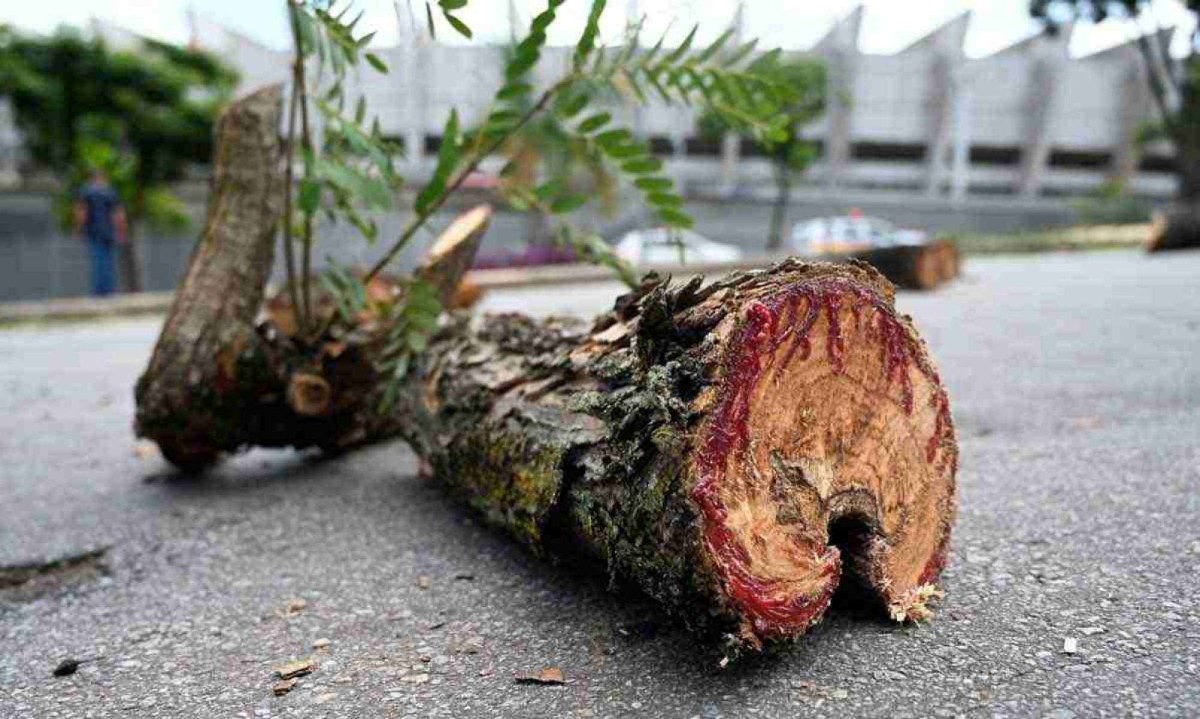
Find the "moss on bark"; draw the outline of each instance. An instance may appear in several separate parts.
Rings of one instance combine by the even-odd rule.
[[[604,562],[611,578],[634,584],[694,628],[724,633],[736,643],[749,646],[802,633],[810,619],[780,630],[765,619],[756,624],[731,590],[720,557],[715,555],[697,499],[705,429],[726,421],[713,394],[723,392],[743,343],[747,309],[806,286],[847,286],[885,313],[886,326],[912,332],[891,310],[890,287],[875,272],[858,265],[811,265],[792,261],[761,273],[746,273],[703,288],[698,282],[672,287],[653,279],[590,327],[559,319],[540,323],[518,314],[458,320],[435,337],[404,403],[412,415],[401,424],[404,435],[434,469],[434,475],[485,517],[540,553],[573,555],[581,549]],[[938,382],[919,341],[908,334],[897,341],[914,379]],[[780,484],[779,523],[784,523],[798,492]],[[946,528],[953,513],[952,498],[926,520]],[[932,431],[953,453],[953,431],[948,422]],[[815,621],[829,597],[806,596]],[[904,394],[877,400],[904,406]],[[935,480],[953,482],[952,468]],[[941,397],[939,384],[926,397]],[[843,351],[878,352],[866,347]],[[916,586],[913,576],[900,583]],[[716,431],[737,432],[733,425]]]

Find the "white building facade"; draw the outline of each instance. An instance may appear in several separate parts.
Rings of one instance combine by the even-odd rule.
[[[954,204],[977,199],[1029,203],[1090,194],[1110,182],[1118,182],[1131,194],[1157,200],[1169,199],[1175,187],[1171,149],[1162,143],[1141,148],[1135,137],[1154,114],[1139,53],[1132,43],[1079,59],[1068,56],[1069,27],[1056,35],[1031,38],[984,58],[966,58],[962,48],[971,15],[964,13],[896,54],[882,55],[860,53],[857,40],[862,19],[861,7],[836,24],[812,49],[794,55],[815,56],[825,61],[830,81],[828,111],[805,132],[821,149],[820,158],[805,174],[800,193],[881,195]],[[431,169],[442,124],[452,106],[467,125],[484,117],[493,91],[501,85],[500,47],[441,45],[419,33],[403,37],[399,46],[377,50],[392,70],[387,76],[361,67],[350,96],[364,92],[385,133],[404,142],[409,172],[419,177]],[[648,140],[689,194],[770,194],[770,169],[751,142],[711,142],[698,136],[694,112],[678,106],[654,105],[624,110],[626,123]],[[242,90],[288,79],[289,56],[202,17],[192,15],[193,44],[214,53],[241,73]],[[568,48],[549,48],[534,74],[547,84],[569,60]],[[18,152],[13,132],[0,130],[0,178],[13,178]],[[130,33],[96,20],[92,29],[115,45],[129,45]]]
[[[1120,182],[1131,194],[1162,199],[1173,194],[1172,157],[1166,145],[1141,147],[1136,140],[1139,128],[1154,117],[1141,58],[1133,43],[1081,58],[1069,57],[1070,27],[1053,36],[1033,37],[987,57],[967,59],[962,48],[971,15],[964,13],[896,54],[880,55],[860,53],[857,41],[863,13],[861,7],[833,27],[811,50],[796,54],[820,57],[826,64],[830,81],[829,110],[806,134],[823,149],[804,179],[812,189],[884,191],[934,198],[1008,197],[1020,200],[1084,195],[1109,182]],[[501,83],[498,47],[447,46],[413,36],[379,53],[393,70],[386,77],[364,68],[357,79],[387,134],[403,139],[413,171],[427,170],[445,117],[453,106],[467,123],[483,118],[491,94]],[[628,111],[625,119],[667,162],[673,174],[692,190],[741,188],[750,191],[770,180],[769,169],[749,142],[713,143],[697,137],[695,114],[682,107],[659,104]],[[247,87],[287,78],[287,57],[198,17],[195,42],[239,68]],[[548,83],[568,60],[569,50],[554,47],[545,53],[537,77]]]

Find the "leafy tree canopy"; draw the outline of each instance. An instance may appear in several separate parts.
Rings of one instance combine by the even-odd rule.
[[[1174,147],[1178,186],[1175,206],[1168,215],[1164,232],[1153,242],[1153,246],[1163,248],[1200,246],[1200,21],[1192,31],[1187,53],[1181,58],[1174,57],[1161,33],[1138,33],[1135,43],[1143,62],[1144,76],[1157,110],[1158,123],[1142,129],[1138,135],[1141,141],[1168,139]],[[1030,0],[1030,11],[1033,16],[1044,20],[1051,31],[1067,19],[1077,18],[1098,22],[1110,19],[1138,20],[1153,16],[1152,2],[1148,0]],[[1200,20],[1200,0],[1180,0],[1183,6]]]
[[[1183,127],[1176,123],[1177,118],[1187,121],[1188,117],[1175,117],[1181,106],[1195,101],[1200,83],[1200,73],[1194,61],[1200,48],[1200,22],[1192,31],[1189,54],[1182,63],[1173,58],[1163,38],[1156,33],[1137,35],[1136,44],[1145,62],[1146,77],[1164,126],[1162,130],[1178,143],[1181,138],[1172,136]],[[1152,2],[1148,0],[1030,0],[1030,14],[1045,22],[1049,32],[1055,32],[1061,23],[1076,18],[1099,23],[1111,19],[1135,20],[1152,14]],[[1200,16],[1200,0],[1179,0],[1188,10]],[[1183,124],[1192,125],[1198,124],[1194,121]]]
[[[754,59],[756,41],[734,44],[732,28],[704,47],[693,46],[699,29],[694,27],[677,47],[665,47],[665,34],[652,43],[641,43],[641,23],[632,26],[620,44],[606,45],[599,34],[607,0],[593,0],[568,64],[548,84],[537,80],[534,72],[564,0],[549,0],[503,59],[503,79],[481,121],[464,126],[453,109],[444,122],[434,172],[414,194],[411,216],[377,261],[361,277],[331,266],[320,280],[339,312],[330,318],[318,318],[309,277],[318,215],[329,221],[348,220],[372,243],[378,230],[367,211],[391,207],[401,181],[391,159],[395,152],[368,115],[364,99],[348,97],[343,76],[363,61],[382,74],[389,70],[382,60],[366,51],[373,34],[356,28],[362,16],[349,0],[284,0],[292,21],[295,56],[286,143],[292,169],[303,173],[284,201],[284,265],[301,335],[316,339],[350,326],[367,299],[366,285],[383,272],[487,158],[505,156],[507,160],[498,174],[500,193],[511,207],[548,217],[556,244],[571,248],[582,259],[612,267],[625,281],[636,287],[638,278],[601,237],[576,227],[570,216],[603,194],[571,183],[571,165],[587,166],[597,180],[621,182],[635,189],[660,222],[670,228],[688,228],[693,221],[659,157],[621,121],[620,107],[658,101],[669,105],[710,109],[760,142],[786,142],[791,120],[784,107],[793,101],[793,89],[767,72],[750,72],[752,63],[766,68],[779,51]],[[438,302],[420,280],[411,280],[382,313],[385,351],[377,370],[396,379],[388,388],[392,393],[402,387],[410,357],[419,352],[437,320]],[[458,14],[470,0],[426,0],[426,18],[431,36],[443,25],[469,39],[474,33]],[[306,121],[310,108],[325,120],[318,131]]]
[[[1073,15],[1081,16],[1096,22],[1104,21],[1110,17],[1125,18],[1132,18],[1149,9],[1152,4],[1149,0],[1031,0],[1030,6],[1032,14],[1036,17],[1060,21]],[[1200,12],[1200,0],[1180,0],[1189,11]]]
[[[793,174],[804,170],[816,157],[816,145],[802,137],[801,132],[804,126],[821,115],[825,109],[827,86],[825,65],[818,60],[809,58],[784,59],[778,52],[763,56],[749,65],[748,71],[776,85],[788,88],[788,100],[779,107],[786,119],[779,133],[772,137],[756,136],[737,114],[707,110],[699,119],[699,132],[703,136],[714,140],[731,131],[758,141],[770,158],[773,166],[777,193],[768,234],[767,250],[782,249],[784,227]]]
[[[108,171],[131,210],[133,218],[163,219],[158,210],[171,210],[166,217],[179,217],[162,185],[179,178],[190,163],[208,163],[212,150],[212,127],[220,104],[228,98],[236,83],[236,74],[205,53],[147,39],[134,50],[114,50],[98,39],[86,37],[72,28],[64,28],[49,36],[26,35],[6,26],[0,26],[0,94],[9,97],[32,160],[67,182],[75,182],[90,168],[97,167]]]
[[[778,54],[766,54],[750,65],[747,70],[774,83],[790,89],[789,101],[781,108],[787,119],[782,133],[774,138],[763,138],[763,145],[772,157],[793,170],[803,170],[813,158],[813,146],[801,137],[801,128],[824,113],[826,98],[826,73],[824,64],[819,60],[807,58],[787,59]],[[757,137],[733,115],[709,110],[702,115],[699,121],[700,134],[709,138],[717,138],[729,130],[751,138]]]

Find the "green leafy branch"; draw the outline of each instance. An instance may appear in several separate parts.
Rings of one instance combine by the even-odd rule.
[[[366,103],[360,99],[349,117],[342,87],[346,72],[362,59],[383,73],[387,65],[365,49],[373,35],[355,33],[361,14],[348,20],[348,8],[337,10],[320,0],[288,0],[298,52],[294,68],[293,108],[289,118],[289,154],[299,113],[299,140],[304,171],[295,205],[300,212],[297,232],[303,241],[302,274],[305,303],[302,326],[313,330],[311,337],[324,336],[339,318],[351,326],[366,305],[366,288],[401,252],[486,158],[494,156],[531,121],[548,114],[561,124],[569,140],[585,148],[589,157],[599,158],[636,188],[666,226],[680,229],[693,224],[673,183],[647,144],[614,121],[612,112],[591,106],[607,100],[649,102],[651,95],[667,103],[707,107],[760,138],[780,137],[788,121],[781,108],[791,100],[787,86],[749,71],[753,42],[727,48],[734,33],[726,32],[706,48],[693,50],[695,27],[678,47],[666,50],[664,36],[648,51],[640,50],[636,29],[621,47],[607,48],[599,44],[599,28],[606,0],[593,0],[569,68],[546,89],[537,92],[529,78],[546,45],[547,34],[564,0],[549,0],[505,63],[503,80],[480,127],[465,131],[453,110],[445,122],[433,174],[416,194],[411,218],[377,262],[360,278],[334,266],[321,281],[338,309],[321,327],[313,328],[307,279],[314,217],[320,210],[331,220],[344,217],[373,242],[378,228],[359,210],[386,208],[400,183],[391,163],[396,150],[380,136],[377,122],[366,128]],[[504,195],[515,206],[556,217],[555,241],[574,249],[584,259],[612,267],[626,282],[635,283],[633,273],[598,235],[578,231],[567,218],[589,202],[589,196],[571,191],[561,179],[527,184],[512,181],[511,161],[502,173]],[[376,308],[387,343],[378,367],[398,385],[433,330],[441,308],[435,290],[412,279],[401,285],[391,300]],[[325,120],[322,142],[314,143],[306,118],[310,102],[304,76],[304,61],[315,57],[319,70],[331,72],[332,85],[312,102]],[[436,33],[435,11],[460,34],[470,39],[472,30],[455,14],[467,5],[466,0],[426,0],[426,14],[431,35]],[[289,191],[285,247],[290,248],[292,199]],[[293,259],[288,254],[289,284],[294,287]]]
[[[426,349],[429,339],[437,327],[438,319],[443,309],[438,299],[437,289],[428,283],[411,277],[401,289],[402,299],[386,306],[382,318],[387,328],[385,344],[377,365],[385,379],[379,411],[385,412],[393,405],[406,377],[413,359]]]
[[[415,235],[486,158],[496,153],[511,136],[545,109],[553,98],[574,79],[569,76],[560,80],[543,92],[531,106],[519,112],[505,105],[508,100],[532,89],[526,78],[539,59],[546,40],[545,31],[556,17],[555,11],[565,0],[550,0],[547,9],[533,19],[529,35],[519,44],[505,67],[506,84],[496,93],[496,99],[481,128],[466,138],[460,130],[457,113],[452,111],[444,126],[436,164],[430,180],[417,195],[414,204],[414,215],[393,244],[367,273],[364,282],[374,278],[398,255]]]
[[[697,31],[694,27],[680,46],[664,52],[665,35],[647,52],[638,52],[636,32],[614,53],[596,45],[606,0],[593,0],[585,26],[573,52],[571,69],[538,95],[528,79],[546,43],[546,34],[564,0],[549,0],[546,9],[533,18],[528,34],[519,42],[505,65],[503,85],[496,93],[490,110],[478,130],[463,134],[454,111],[445,124],[434,173],[414,202],[414,215],[395,243],[366,274],[366,282],[381,272],[479,165],[502,148],[509,139],[543,112],[551,112],[564,122],[568,135],[605,159],[638,189],[666,227],[685,228],[693,225],[672,179],[664,174],[662,162],[626,128],[615,125],[612,114],[602,109],[584,113],[597,98],[633,95],[641,103],[650,101],[644,87],[652,88],[659,98],[670,104],[705,105],[732,124],[765,139],[785,138],[789,120],[782,108],[794,99],[791,87],[752,71],[747,61],[755,48],[753,41],[725,51],[733,33],[728,30],[707,47],[694,53],[691,48]],[[561,181],[552,180],[533,187],[505,182],[505,196],[513,206],[556,217],[555,241],[574,250],[584,260],[611,267],[629,285],[636,286],[636,275],[599,236],[579,231],[564,217],[588,204],[588,196],[570,192]],[[402,381],[408,362],[397,359],[385,368],[396,382]],[[511,180],[512,162],[500,174]]]
[[[472,39],[473,33],[469,26],[453,13],[467,6],[469,0],[437,0],[436,4],[441,15],[448,24],[459,34],[467,39]],[[432,38],[436,39],[436,26],[434,15],[433,4],[427,1],[425,5],[428,30]]]
[[[757,44],[755,39],[730,49],[734,33],[731,28],[701,50],[692,50],[698,26],[694,26],[679,46],[670,50],[664,49],[665,34],[647,51],[639,51],[639,24],[622,48],[610,53],[601,48],[594,56],[590,77],[602,86],[630,93],[641,103],[647,103],[652,96],[669,105],[680,104],[689,107],[704,106],[729,117],[732,123],[763,139],[777,138],[788,120],[782,109],[794,99],[794,88],[776,78],[756,71],[756,67],[779,56],[779,49],[768,52],[749,62]]]
[[[285,143],[287,189],[282,226],[284,254],[290,297],[301,331],[308,334],[314,327],[312,288],[310,284],[315,218],[319,211],[332,223],[341,218],[352,224],[370,243],[378,236],[376,222],[363,214],[363,210],[382,210],[390,207],[395,193],[402,183],[391,160],[399,149],[383,138],[377,119],[366,128],[366,98],[359,97],[352,117],[346,117],[345,76],[363,60],[383,74],[389,69],[377,55],[365,50],[375,33],[356,33],[362,12],[349,19],[351,5],[313,0],[286,0],[296,49],[292,67],[292,92]],[[315,98],[311,95],[306,63],[316,61],[318,86],[327,71],[331,82]],[[312,107],[324,118],[321,141],[314,140],[310,119]],[[298,155],[304,169],[299,184],[294,183],[294,166]],[[292,237],[300,238],[302,252],[297,269]],[[339,286],[336,279],[322,283],[326,288]]]
[[[704,104],[729,117],[731,123],[767,138],[784,136],[788,119],[781,107],[792,99],[791,87],[750,71],[747,61],[755,47],[753,42],[725,51],[733,33],[728,30],[702,51],[691,51],[697,28],[693,28],[680,46],[666,52],[664,35],[649,52],[638,52],[636,35],[614,52],[598,46],[599,24],[605,8],[606,0],[594,0],[581,37],[574,49],[572,68],[529,104],[521,104],[534,90],[528,78],[546,43],[546,34],[564,0],[550,0],[545,10],[533,18],[528,34],[515,48],[504,70],[505,82],[495,95],[491,108],[480,128],[465,138],[460,131],[457,115],[453,112],[446,123],[433,176],[417,197],[414,216],[398,239],[365,276],[368,280],[380,273],[483,160],[497,152],[511,136],[544,111],[552,111],[564,120],[577,120],[569,129],[574,137],[589,144],[610,161],[621,175],[629,179],[668,227],[690,227],[694,221],[682,208],[682,199],[645,142],[636,139],[627,128],[613,126],[611,113],[601,111],[583,116],[583,111],[598,97],[631,91],[638,101],[649,102],[644,86],[652,88],[665,103]],[[546,205],[554,215],[578,210],[587,201],[567,195],[551,198]]]
[[[633,184],[667,227],[686,228],[693,224],[672,181],[662,173],[662,162],[653,156],[647,144],[635,138],[628,129],[614,125],[612,113],[602,110],[582,113],[596,98],[631,96],[639,103],[650,102],[649,87],[657,98],[669,104],[702,105],[725,118],[727,123],[767,141],[785,138],[789,119],[782,109],[795,99],[792,87],[754,70],[760,61],[778,55],[772,52],[753,62],[747,62],[756,46],[753,41],[728,49],[734,31],[728,30],[701,51],[691,51],[697,29],[693,28],[679,46],[666,52],[664,34],[648,52],[639,51],[640,24],[632,31],[623,46],[612,52],[595,44],[605,2],[596,0],[573,55],[573,71],[561,81],[562,91],[556,96],[553,111],[564,122],[568,137],[608,160],[617,172]],[[530,88],[510,80],[497,96],[498,102],[513,102]],[[563,197],[555,209],[577,206],[570,199]]]

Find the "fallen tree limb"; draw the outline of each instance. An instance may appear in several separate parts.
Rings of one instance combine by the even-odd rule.
[[[855,259],[868,263],[898,287],[915,290],[932,290],[956,278],[960,271],[960,255],[956,245],[950,240],[937,240],[918,245],[903,245],[873,248],[828,259],[840,261]]]
[[[274,85],[233,104],[219,119],[211,190],[206,223],[194,249],[147,368],[136,386],[136,433],[155,439],[166,457],[179,466],[192,468],[211,462],[228,445],[223,436],[240,431],[236,426],[242,403],[253,390],[237,370],[238,365],[263,352],[254,324],[273,261],[273,237],[284,199],[278,128],[282,89]],[[233,384],[245,387],[233,392]]]
[[[537,321],[523,315],[446,316],[386,412],[377,401],[385,381],[375,370],[380,333],[370,312],[311,339],[286,331],[286,307],[274,306],[256,326],[254,316],[269,269],[275,181],[250,175],[274,170],[278,92],[258,95],[233,107],[221,122],[220,153],[209,220],[138,392],[137,432],[158,442],[170,461],[191,468],[248,445],[340,448],[400,434],[442,482],[487,519],[542,554],[595,558],[613,578],[636,586],[696,629],[721,633],[739,648],[799,636],[822,616],[844,575],[866,586],[896,621],[922,619],[936,590],[954,516],[957,448],[946,392],[913,326],[894,310],[891,284],[863,263],[836,265],[786,260],[765,271],[740,273],[705,287],[700,279],[673,285],[653,275],[593,323],[560,319]],[[417,275],[434,284],[443,302],[451,297],[487,225],[487,209],[465,214],[444,233]]]
[[[1194,203],[1181,203],[1171,208],[1164,214],[1156,216],[1145,246],[1148,253],[1190,249],[1200,247],[1200,208]]]
[[[911,324],[894,312],[890,285],[864,265],[842,266],[785,261],[766,271],[739,274],[703,288],[698,280],[678,287],[650,280],[641,293],[628,295],[592,326],[564,320],[537,321],[511,314],[456,321],[435,339],[407,398],[402,433],[434,469],[434,475],[493,523],[548,554],[581,550],[604,561],[611,575],[632,582],[692,625],[720,629],[747,646],[800,634],[823,614],[844,570],[871,588],[896,620],[923,618],[942,566],[953,515],[957,449],[944,388]]]
[[[375,331],[378,318],[367,310],[355,326],[312,338],[299,336],[285,289],[267,302],[265,318],[259,318],[273,257],[273,241],[282,203],[278,126],[282,92],[275,86],[232,104],[219,121],[217,151],[207,221],[176,294],[152,356],[136,387],[136,434],[156,441],[167,460],[187,471],[201,470],[226,453],[249,447],[317,447],[331,452],[397,435],[394,417],[378,411],[382,382],[375,365],[382,340]],[[490,220],[491,210],[483,206],[462,215],[441,236],[417,273],[434,286],[443,302],[450,301]],[[397,284],[380,277],[370,288],[386,300],[401,290]],[[321,322],[328,322],[334,311],[330,302],[318,300]]]

